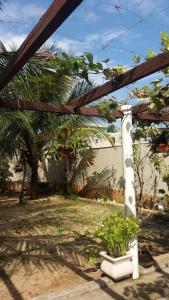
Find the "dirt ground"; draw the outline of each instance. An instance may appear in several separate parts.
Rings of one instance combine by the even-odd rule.
[[[56,197],[49,200],[31,202],[23,206],[19,206],[15,198],[8,199],[2,198],[0,202],[0,300],[9,300],[14,299],[21,300],[30,299],[35,296],[68,287],[98,278],[102,275],[94,260],[90,256],[90,265],[85,259],[88,249],[99,251],[99,246],[94,239],[92,234],[102,218],[112,213],[112,211],[122,209],[121,207],[107,204],[103,205],[98,203],[87,202],[82,200],[75,200],[65,199],[61,197]],[[163,217],[154,216],[143,221],[143,225],[139,237],[139,241],[140,247],[147,247],[150,251],[152,255],[158,255],[169,251],[169,242],[167,237],[169,230],[169,219],[167,216]]]

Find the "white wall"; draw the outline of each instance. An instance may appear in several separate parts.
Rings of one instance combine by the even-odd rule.
[[[88,169],[87,176],[91,176],[93,172],[101,172],[105,168],[111,169],[112,167],[116,169],[116,173],[115,177],[114,186],[113,184],[114,189],[123,189],[123,180],[122,157],[122,149],[121,145],[117,145],[113,147],[107,146],[104,148],[99,148],[95,149],[95,155],[94,164]],[[54,184],[59,185],[57,186],[64,184],[65,180],[65,165],[66,161],[56,162],[49,161],[45,160],[41,165],[40,163],[39,172],[39,179],[42,181],[47,181]],[[146,157],[143,168],[144,170],[144,194],[154,194],[154,190],[155,176],[157,180],[157,190],[160,188],[168,191],[167,185],[162,181],[158,174],[152,166],[147,156],[149,151],[149,145],[146,143],[142,143],[141,146],[142,151],[142,155]],[[11,177],[11,181],[22,181],[22,173],[14,173],[14,167],[17,161],[12,161],[10,169],[13,173],[13,177]],[[165,161],[168,166],[169,164],[169,156],[166,154],[160,154],[165,157]],[[30,175],[30,170],[28,170],[27,179]],[[136,188],[137,186],[137,179],[136,181]]]

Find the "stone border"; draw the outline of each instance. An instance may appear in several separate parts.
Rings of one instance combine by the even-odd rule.
[[[71,288],[65,289],[58,291],[49,293],[45,295],[38,296],[31,299],[32,300],[66,300],[70,298],[76,297],[100,288],[107,287],[107,286],[116,284],[113,280],[108,277],[104,277],[104,278],[91,281],[85,283]],[[143,276],[153,272],[155,272],[159,270],[165,271],[169,266],[169,253],[168,253],[152,258],[154,259],[154,263],[155,265],[147,269],[140,266],[140,276]],[[161,299],[158,300],[163,300],[163,298]],[[165,299],[167,300],[168,299],[164,298]]]
[[[70,298],[76,297],[84,294],[88,292],[90,292],[94,290],[108,286],[108,284],[115,284],[110,278],[106,277],[102,279],[98,279],[94,281],[90,281],[83,284],[81,284],[71,288],[61,290],[61,291],[52,292],[45,295],[40,296],[30,299],[33,300],[66,300]]]

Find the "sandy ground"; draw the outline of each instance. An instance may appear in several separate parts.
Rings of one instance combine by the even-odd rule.
[[[27,300],[39,295],[66,288],[72,287],[78,284],[102,277],[99,267],[95,267],[94,263],[88,266],[84,258],[84,246],[95,247],[97,246],[91,236],[91,232],[105,215],[110,214],[114,208],[96,204],[86,203],[82,201],[66,200],[58,198],[53,201],[41,203],[33,203],[22,207],[17,204],[15,200],[0,202],[0,300]],[[169,251],[169,243],[168,239],[169,221],[165,219],[163,220],[154,219],[150,220],[145,220],[143,228],[140,234],[140,245],[148,247],[153,255],[158,255]]]

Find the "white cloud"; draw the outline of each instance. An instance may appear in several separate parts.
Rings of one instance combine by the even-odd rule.
[[[11,32],[8,36],[8,38],[6,37],[1,39],[4,43],[4,44],[8,50],[10,47],[10,46],[14,45],[18,47],[22,44],[25,39],[27,35],[25,34],[17,35],[13,35]]]
[[[11,49],[9,48],[14,45],[17,47],[19,47],[25,39],[30,30],[30,26],[32,29],[32,22],[34,22],[34,19],[39,19],[39,17],[43,14],[44,10],[40,6],[33,4],[27,3],[29,4],[23,5],[22,5],[16,2],[14,3],[7,1],[5,5],[4,6],[2,11],[0,11],[0,19],[7,20],[14,23],[15,26],[11,26],[14,24],[6,23],[7,27],[5,26],[1,26],[0,29],[0,40],[3,42],[7,49]],[[18,24],[18,28],[16,27],[17,23],[14,22],[21,22],[21,24]],[[30,25],[28,28],[28,24]]]
[[[43,8],[38,6],[34,4],[28,4],[22,7],[24,8],[21,9],[21,13],[22,13],[24,18],[34,17],[38,17],[42,16],[43,12],[44,14],[44,10]]]
[[[86,46],[86,41],[82,42],[79,41],[74,39],[65,38],[59,39],[57,37],[55,42],[54,40],[55,47],[59,48],[60,49],[61,49],[66,52],[70,51],[74,51],[77,53],[75,54],[80,53],[82,52],[82,51]]]
[[[124,29],[119,29],[112,31],[113,30],[108,30],[103,33],[101,37],[103,43],[108,42],[108,41],[118,37],[126,33],[126,30]]]
[[[99,39],[100,39],[101,34],[97,33],[92,33],[94,34],[88,34],[85,39],[87,41],[85,42],[91,43],[89,42],[95,41]]]
[[[70,38],[58,38],[57,32],[56,35],[56,41],[54,42],[56,47],[60,48],[65,51],[74,51],[79,54],[85,51],[93,51],[91,50],[97,51],[98,47],[102,48],[107,43],[113,39],[120,38],[126,44],[132,39],[134,39],[140,37],[140,34],[131,33],[124,29],[120,29],[112,30],[108,29],[110,30],[105,30],[99,33],[94,33],[86,35],[86,36],[83,41],[79,40]]]
[[[14,34],[13,32],[7,31],[9,32],[5,32],[1,30],[0,31],[0,39],[4,44],[7,49],[10,49],[12,45],[13,46],[16,46],[17,48],[22,44],[25,39],[27,35],[28,34]]]
[[[158,14],[158,9],[160,9],[165,5],[165,1],[163,0],[155,0],[157,1],[151,0],[129,0],[128,3],[128,8],[132,10],[136,10],[141,13],[142,16],[147,16],[154,11],[154,13],[155,11],[157,16]],[[123,0],[122,3],[127,2]]]
[[[123,33],[125,33],[125,30],[113,30],[115,31],[109,30],[107,30],[100,33],[96,33],[90,34],[85,37],[83,41],[75,40],[77,39],[63,38],[58,40],[58,37],[56,33],[56,39],[55,43],[56,47],[60,48],[65,51],[71,50],[78,51],[79,53],[86,50],[90,50],[93,48],[95,48],[96,44],[101,46],[111,39],[116,38]]]
[[[87,12],[89,13],[85,13],[85,21],[89,22],[93,22],[94,23],[101,19],[101,18],[102,17],[97,14],[93,12]]]
[[[4,6],[3,10],[0,13],[1,20],[2,19],[13,21],[17,21],[17,20],[22,22],[26,21],[30,21],[34,18],[39,18],[44,12],[44,8],[34,4],[26,4],[22,6],[21,4],[17,3],[13,3],[7,2]]]
[[[129,1],[123,0],[119,0],[117,6],[119,6],[119,11],[111,1],[104,4],[103,9],[107,12],[122,15],[125,13],[129,15],[130,13],[127,9],[131,11],[131,13],[140,15],[140,17],[146,17],[151,20],[151,14],[156,18],[161,19],[162,16],[162,21],[169,21],[169,17],[166,13],[165,8],[168,4],[168,0],[127,0]]]

